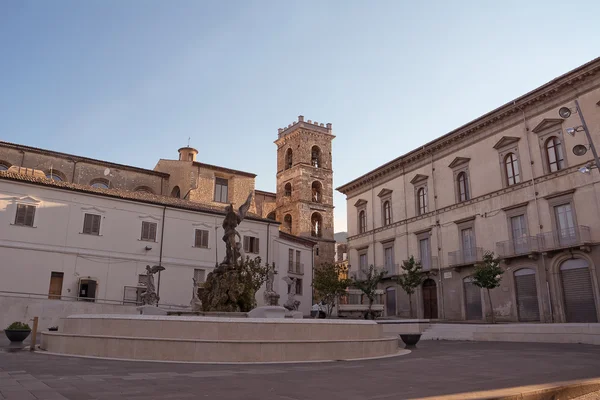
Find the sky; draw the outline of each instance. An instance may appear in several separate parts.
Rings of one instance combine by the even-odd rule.
[[[600,1],[535,0],[521,1],[397,1],[366,0],[276,1],[52,0],[0,0],[0,140],[152,169],[160,158],[177,159],[177,149],[189,143],[199,150],[198,161],[256,173],[256,189],[275,191],[277,129],[294,122],[299,114],[314,121],[333,123],[333,152],[334,188],[339,186],[491,110],[600,55]],[[346,196],[334,191],[335,232],[346,230]]]

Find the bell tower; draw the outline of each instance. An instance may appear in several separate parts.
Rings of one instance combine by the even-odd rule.
[[[298,121],[278,130],[278,139],[274,142],[277,146],[277,167],[276,218],[281,224],[281,230],[294,235],[307,237],[318,242],[315,248],[314,258],[315,268],[326,262],[335,262],[335,252],[333,202],[332,141],[335,137],[332,133],[332,123],[325,124],[306,120],[300,115]]]

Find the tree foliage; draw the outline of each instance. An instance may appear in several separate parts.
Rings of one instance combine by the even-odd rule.
[[[409,259],[404,261],[401,267],[404,272],[405,273],[398,275],[396,281],[409,296],[409,301],[410,313],[411,317],[413,316],[412,297],[416,289],[416,288],[420,286],[424,279],[424,275],[422,273],[422,267],[420,263],[415,261],[414,257],[411,255]]]
[[[383,270],[377,270],[372,264],[368,270],[361,270],[362,274],[364,278],[359,280],[356,276],[351,279],[351,286],[361,291],[367,298],[369,302],[367,311],[364,317],[374,319],[375,314],[372,310],[372,306],[375,300],[379,283],[385,278],[387,271]]]
[[[500,284],[504,270],[499,266],[500,260],[494,256],[494,253],[489,251],[484,254],[482,262],[477,265],[473,277],[473,284],[481,288],[486,289],[488,298],[490,305],[492,323],[495,323],[495,319],[494,310],[490,294],[490,290],[500,286]]]
[[[331,316],[332,311],[335,306],[337,298],[346,294],[346,289],[351,283],[351,279],[342,278],[342,276],[345,271],[341,265],[339,265],[328,263],[323,263],[322,265],[314,270],[313,282],[312,284],[318,298],[326,307],[327,316]]]

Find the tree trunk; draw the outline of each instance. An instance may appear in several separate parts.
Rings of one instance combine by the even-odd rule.
[[[487,290],[488,298],[490,306],[491,314],[492,324],[495,324],[495,320],[494,311],[491,298],[490,292],[489,288],[485,290]]]
[[[409,314],[410,318],[413,318],[413,314],[412,301],[412,296],[413,295],[409,294]]]

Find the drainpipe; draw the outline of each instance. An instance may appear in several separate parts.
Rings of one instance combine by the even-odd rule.
[[[375,224],[374,203],[374,195],[373,191],[374,187],[374,182],[372,178],[371,183],[371,204],[372,226],[372,233],[373,255],[373,264],[375,268],[377,266],[376,259],[376,255],[375,234]]]
[[[267,250],[266,263],[268,267],[269,261],[269,253],[270,231],[269,226],[270,228],[270,223],[268,223],[267,226]]]
[[[163,245],[164,241],[165,217],[166,211],[166,206],[164,206],[163,209],[162,221],[161,232],[161,238],[159,254],[159,266],[163,266],[162,265]],[[160,270],[158,273],[157,293],[157,297],[159,297],[160,292],[161,272]],[[158,308],[158,303],[157,306]]]
[[[408,217],[407,212],[407,208],[406,181],[405,168],[403,164],[402,169],[403,182],[404,204],[404,210],[405,212],[404,217],[407,221]],[[409,257],[408,233],[408,223],[404,223],[405,227],[406,249],[406,256]]]
[[[21,163],[21,167],[25,167],[24,166],[23,163],[24,165],[25,151],[23,150],[21,150],[22,156]]]
[[[72,160],[73,164],[72,180],[70,181],[73,183],[75,183],[75,178],[76,166],[78,161],[76,160]]]
[[[441,269],[441,265],[442,257],[441,259],[442,240],[440,231],[441,227],[438,223],[438,215],[437,199],[435,179],[434,155],[432,152],[431,157],[432,181],[432,186],[434,198],[434,206],[436,226],[437,249],[438,259],[438,273],[440,288],[441,305],[441,309],[442,319],[445,319],[444,297],[442,273]]]

